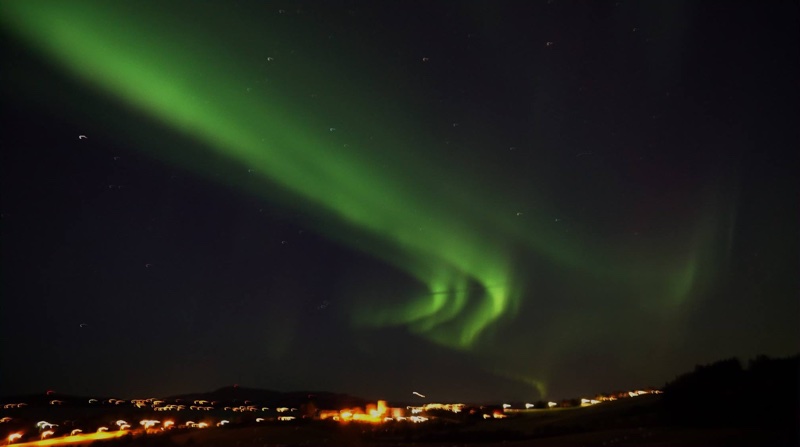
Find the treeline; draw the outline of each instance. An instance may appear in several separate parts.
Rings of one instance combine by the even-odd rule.
[[[789,427],[796,426],[800,420],[800,355],[786,358],[771,358],[762,355],[750,361],[745,369],[737,358],[723,360],[707,365],[699,365],[691,372],[682,375],[664,386],[664,403],[669,415],[675,422],[706,426],[776,426]]]

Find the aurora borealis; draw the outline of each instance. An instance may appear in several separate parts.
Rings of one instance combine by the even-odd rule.
[[[781,19],[782,3],[760,12],[775,26],[760,36],[745,35],[732,23],[748,15],[736,7],[627,3],[568,4],[563,2],[423,4],[223,2],[9,2],[0,5],[6,59],[4,127],[16,123],[3,163],[3,350],[17,365],[3,374],[3,390],[103,386],[108,391],[179,392],[239,382],[268,389],[322,389],[403,399],[415,388],[450,399],[561,397],[662,382],[691,365],[730,355],[791,354],[797,351],[797,182],[782,159],[798,142],[790,124],[797,115],[797,52],[785,43],[760,54],[752,44],[798,33]],[[49,363],[68,377],[28,372],[28,367]],[[142,362],[185,377],[164,382]],[[708,24],[713,9],[730,21]]]

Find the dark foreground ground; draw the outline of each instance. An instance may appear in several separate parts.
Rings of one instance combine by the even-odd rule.
[[[213,428],[94,443],[97,447],[128,446],[293,446],[336,445],[371,446],[477,446],[484,445],[531,446],[794,446],[800,445],[797,424],[719,426],[694,426],[671,422],[664,410],[661,396],[647,396],[600,404],[592,407],[545,410],[511,413],[507,419],[497,420],[440,419],[422,424],[387,424],[378,426],[357,424],[342,425],[317,421],[267,425]]]

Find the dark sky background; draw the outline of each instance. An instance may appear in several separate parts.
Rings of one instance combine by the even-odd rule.
[[[792,356],[800,347],[798,180],[800,26],[797,2],[627,1],[446,2],[2,2],[1,6],[3,150],[1,162],[0,395],[56,390],[66,393],[136,397],[206,391],[233,384],[277,390],[325,390],[369,397],[410,400],[416,390],[439,402],[556,399],[665,383],[695,365],[733,356]]]

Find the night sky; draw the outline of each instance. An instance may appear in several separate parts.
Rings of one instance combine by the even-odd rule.
[[[800,23],[797,2],[619,1],[280,1],[7,1],[0,3],[2,119],[0,338],[0,395],[56,390],[63,393],[144,397],[211,390],[232,384],[278,390],[323,390],[376,398],[412,400],[416,390],[435,402],[557,399],[662,384],[698,364],[734,356],[788,356],[800,351],[800,203],[797,154],[800,143]]]

